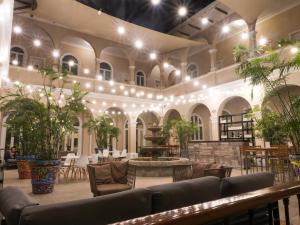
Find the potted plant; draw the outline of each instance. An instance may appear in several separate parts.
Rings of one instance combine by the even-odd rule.
[[[247,46],[246,46],[239,44],[240,45],[236,45],[233,50],[234,59],[236,63],[238,63],[247,58],[248,57],[250,52]]]
[[[280,120],[280,132],[284,132],[292,144],[293,148],[290,149],[292,163],[299,166],[300,152],[300,97],[292,94],[288,91],[284,94],[280,92],[281,88],[288,88],[288,77],[291,71],[300,69],[300,54],[293,50],[300,48],[300,43],[289,41],[281,41],[277,46],[280,48],[275,51],[271,51],[268,55],[243,60],[236,71],[243,78],[249,80],[252,85],[260,85],[264,87],[265,95],[264,103],[270,102],[271,99],[275,100],[277,104],[273,104],[275,109],[273,113],[272,119]]]
[[[20,129],[20,136],[28,135],[30,138],[30,148],[35,155],[35,160],[32,161],[31,168],[32,190],[34,194],[40,194],[51,193],[53,190],[57,171],[60,163],[59,154],[63,149],[65,136],[74,131],[74,121],[77,115],[85,110],[84,101],[83,99],[87,93],[82,91],[79,84],[74,84],[70,95],[65,95],[64,90],[64,86],[66,83],[67,74],[56,72],[51,66],[40,70],[43,80],[43,86],[36,91],[27,86],[17,85],[16,91],[1,97],[3,108],[10,109],[9,105],[16,105],[10,108],[15,110],[14,120],[24,121],[22,127],[27,125],[22,117],[24,115],[28,116],[29,120],[32,124],[28,130]],[[16,107],[19,101],[23,101],[27,103],[22,108]],[[22,150],[26,149],[22,146]]]
[[[118,128],[113,125],[113,121],[111,117],[105,114],[89,120],[84,126],[88,128],[90,133],[92,130],[95,134],[95,138],[98,149],[102,150],[112,146],[112,142],[113,138],[117,139],[120,133],[120,132],[119,128]]]
[[[183,157],[189,158],[188,151],[188,144],[191,139],[192,136],[196,129],[196,126],[191,121],[185,120],[171,120],[169,125],[167,125],[167,127],[171,127],[172,130],[173,128],[173,137],[178,141],[180,148],[180,156]]]
[[[14,136],[16,140],[15,145],[17,151],[16,160],[18,171],[19,179],[31,179],[31,172],[30,161],[34,159],[34,152],[36,148],[36,143],[33,139],[37,138],[31,134],[34,130],[34,125],[32,122],[34,119],[35,114],[35,110],[28,112],[30,110],[38,106],[32,101],[34,100],[24,97],[21,87],[17,87],[17,91],[20,95],[12,93],[7,94],[8,97],[4,97],[0,96],[1,110],[4,115],[8,115],[5,125],[7,128]]]

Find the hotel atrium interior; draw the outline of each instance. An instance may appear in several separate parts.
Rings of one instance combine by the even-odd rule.
[[[0,224],[15,225],[52,225],[151,224],[194,225],[198,224],[255,225],[300,225],[300,0],[8,0],[0,0]]]

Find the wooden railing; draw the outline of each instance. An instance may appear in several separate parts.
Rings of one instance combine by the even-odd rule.
[[[269,224],[280,225],[280,219],[278,201],[283,199],[286,225],[290,225],[289,206],[289,197],[296,195],[298,199],[298,211],[300,215],[300,182],[294,182],[296,183],[267,188],[256,191],[217,200],[209,202],[186,207],[151,215],[117,223],[114,225],[127,225],[131,224],[140,225],[165,225],[169,224],[176,225],[199,225],[222,220],[224,224],[230,224],[230,217],[248,212],[249,225],[254,224],[253,217],[254,219],[254,210],[262,206],[268,206],[268,218]]]

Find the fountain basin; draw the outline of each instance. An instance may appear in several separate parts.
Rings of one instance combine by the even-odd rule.
[[[172,176],[173,174],[173,167],[179,165],[188,165],[190,164],[189,159],[184,158],[164,157],[153,158],[149,157],[142,157],[138,158],[129,160],[129,164],[132,165],[136,166],[136,176],[149,177],[163,177]]]

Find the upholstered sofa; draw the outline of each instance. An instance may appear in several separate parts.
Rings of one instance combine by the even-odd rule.
[[[25,193],[14,187],[7,187],[0,191],[0,210],[5,218],[8,225],[51,225],[55,224],[62,225],[81,225],[85,224],[92,225],[99,225],[112,223],[165,211],[194,204],[206,202],[222,198],[271,186],[273,185],[273,175],[269,173],[260,173],[251,175],[221,179],[216,177],[205,177],[145,188],[126,191],[88,199],[70,202],[46,205],[38,205],[29,198]],[[265,211],[260,211],[260,215],[267,219]],[[237,219],[244,219],[242,217]]]

